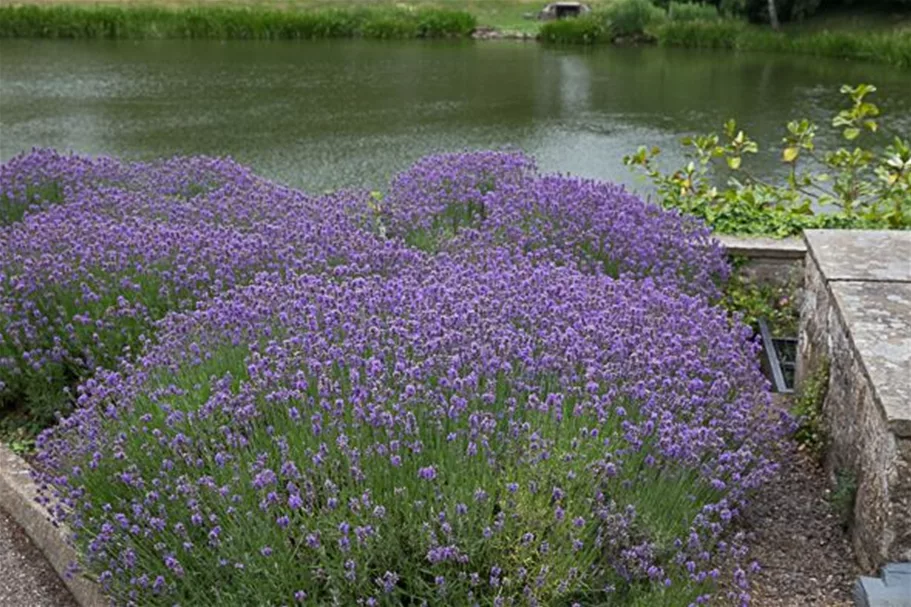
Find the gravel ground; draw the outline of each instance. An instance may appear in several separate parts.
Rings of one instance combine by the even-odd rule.
[[[823,470],[805,454],[795,451],[787,456],[778,481],[769,485],[760,496],[756,497],[745,518],[746,527],[753,535],[751,555],[762,564],[762,571],[753,575],[753,604],[757,607],[848,607],[852,605],[851,594],[855,580],[861,573],[855,564],[849,539],[842,529],[828,499],[829,493]]]
[[[77,607],[76,603],[47,561],[26,535],[4,511],[0,510],[0,607]]]

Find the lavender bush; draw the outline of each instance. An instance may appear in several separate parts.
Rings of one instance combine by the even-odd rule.
[[[118,357],[137,349],[151,334],[153,323],[172,310],[191,309],[200,299],[249,282],[258,272],[368,272],[390,267],[412,254],[354,227],[344,213],[348,207],[365,203],[355,193],[316,200],[260,179],[233,162],[206,158],[177,159],[153,164],[127,164],[104,158],[96,160],[39,151],[15,159],[0,170],[0,188],[6,208],[25,209],[18,220],[0,230],[0,407],[23,410],[33,428],[46,425],[71,400],[66,391],[101,366],[112,366]],[[50,205],[43,192],[56,192],[63,204]]]
[[[179,158],[151,163],[124,163],[108,157],[93,158],[74,154],[63,154],[51,149],[36,149],[29,153],[19,155],[0,166],[0,225],[9,224],[22,219],[28,213],[41,211],[51,204],[75,200],[88,195],[87,190],[100,190],[114,185],[130,191],[143,189],[164,195],[188,198],[227,183],[241,184],[256,181],[254,175],[246,168],[233,162],[203,157]]]
[[[491,152],[429,157],[395,179],[384,199],[355,191],[314,198],[263,180],[230,161],[194,157],[141,165],[38,151],[14,159],[0,170],[5,227],[0,228],[0,398],[49,414],[60,410],[67,386],[75,386],[76,411],[41,436],[36,460],[42,500],[57,520],[70,525],[85,568],[100,580],[117,604],[133,605],[681,605],[705,603],[721,587],[736,601],[747,603],[746,545],[734,522],[752,492],[774,474],[776,449],[791,425],[770,403],[749,331],[710,303],[728,267],[701,223],[646,205],[614,185],[540,174],[527,156]]]
[[[677,213],[664,211],[645,202],[613,184],[556,175],[539,175],[531,158],[518,153],[480,152],[427,157],[395,178],[378,216],[387,231],[424,250],[461,250],[477,248],[479,239],[491,244],[509,244],[535,258],[615,277],[651,278],[691,293],[718,297],[717,285],[727,277],[728,269],[722,249],[701,222]]]
[[[45,495],[59,500],[53,512],[71,525],[89,566],[119,603],[150,605],[245,604],[479,604],[680,605],[707,601],[723,559],[743,555],[727,534],[747,495],[773,473],[772,450],[786,426],[770,406],[746,331],[733,328],[723,312],[695,297],[670,293],[646,281],[614,280],[523,259],[508,251],[492,251],[484,266],[459,263],[445,255],[406,267],[395,276],[371,276],[342,281],[320,276],[262,277],[255,284],[209,301],[194,312],[170,316],[161,324],[160,343],[133,365],[102,375],[82,386],[82,408],[41,440]],[[744,588],[746,573],[735,566],[735,582]]]

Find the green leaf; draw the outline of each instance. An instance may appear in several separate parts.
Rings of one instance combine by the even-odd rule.
[[[848,128],[844,130],[843,135],[847,140],[851,141],[857,138],[860,134],[860,129],[852,127],[853,128]]]
[[[727,158],[727,163],[729,167],[733,170],[737,170],[741,167],[742,159],[739,157],[736,156]]]
[[[795,161],[799,155],[799,149],[796,147],[789,147],[783,150],[782,158],[785,163],[790,163]]]

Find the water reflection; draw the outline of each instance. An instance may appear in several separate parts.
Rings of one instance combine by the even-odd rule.
[[[439,43],[343,41],[296,43],[172,41],[124,42],[0,41],[0,154],[5,158],[36,145],[139,158],[185,153],[228,154],[276,179],[315,191],[355,184],[376,187],[421,155],[436,151],[484,147],[520,147],[536,155],[545,168],[632,183],[620,159],[641,144],[671,148],[681,134],[714,128],[733,115],[764,145],[777,143],[785,120],[805,116],[824,122],[839,106],[837,89],[843,82],[875,82],[880,89],[877,99],[895,131],[911,133],[911,74],[882,66],[773,55],[750,55],[651,48],[547,49],[535,44],[448,42]],[[781,169],[776,156],[764,158],[759,171],[768,174]]]

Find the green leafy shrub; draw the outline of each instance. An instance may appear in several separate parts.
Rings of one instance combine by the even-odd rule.
[[[620,37],[641,36],[649,33],[649,28],[664,21],[666,17],[665,11],[654,5],[648,0],[616,0],[608,5],[603,11],[609,25],[610,31],[613,37]]]
[[[743,21],[731,19],[717,19],[710,21],[669,21],[658,26],[655,31],[657,39],[662,46],[693,48],[711,48],[734,49],[738,48],[738,41],[747,27]]]
[[[602,41],[607,37],[608,30],[602,16],[587,15],[573,19],[564,19],[547,22],[540,28],[539,37],[543,42],[567,44],[592,44]]]
[[[881,153],[859,145],[862,137],[871,138],[879,131],[879,108],[866,98],[877,89],[871,85],[843,86],[841,92],[850,98],[851,106],[833,117],[832,127],[840,131],[846,146],[829,151],[818,150],[816,146],[817,125],[805,119],[788,122],[780,153],[781,160],[790,170],[783,183],[771,183],[752,174],[744,165],[744,159],[759,152],[759,145],[739,129],[733,120],[728,121],[721,136],[715,133],[684,138],[682,142],[688,159],[687,165],[673,172],[665,172],[655,163],[661,149],[641,149],[624,159],[625,164],[643,172],[655,187],[664,206],[701,217],[717,231],[726,233],[763,234],[782,237],[797,234],[807,228],[848,228],[911,229],[911,144],[897,136]],[[717,187],[714,172],[719,164],[732,173],[724,187]]]
[[[778,335],[792,336],[797,334],[799,321],[799,304],[797,295],[799,288],[799,276],[789,276],[788,280],[777,283],[772,283],[754,280],[746,269],[747,259],[736,257],[733,261],[734,270],[724,290],[724,295],[721,303],[730,313],[740,313],[743,317],[743,322],[757,329],[759,319],[766,319]]]
[[[673,22],[714,21],[720,19],[720,15],[717,9],[714,5],[701,3],[670,2],[668,9],[668,19]]]

